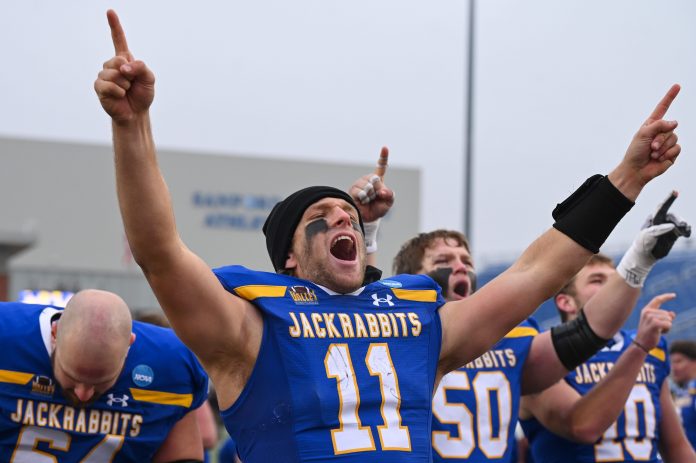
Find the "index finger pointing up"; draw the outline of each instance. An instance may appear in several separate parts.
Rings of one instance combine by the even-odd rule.
[[[662,119],[666,113],[672,103],[678,94],[681,88],[679,84],[674,84],[668,91],[665,95],[657,105],[648,119],[649,121],[653,121]]]
[[[377,175],[382,179],[384,176],[388,165],[388,161],[389,151],[387,147],[382,147],[379,159],[377,163],[377,166],[374,172]]]
[[[118,17],[114,10],[107,10],[107,17],[111,32],[112,40],[116,55],[126,57],[130,59],[130,53],[127,42],[126,37]]]
[[[654,297],[648,304],[648,307],[659,309],[661,308],[661,305],[667,302],[676,298],[676,293],[664,293]]]
[[[653,218],[653,224],[660,224],[666,222],[667,212],[678,196],[678,192],[675,190],[673,190],[670,195],[659,207]]]

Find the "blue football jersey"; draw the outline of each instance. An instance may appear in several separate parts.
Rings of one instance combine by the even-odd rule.
[[[432,394],[441,345],[441,327],[437,310],[444,302],[434,281],[425,275],[402,275],[370,284],[352,294],[340,295],[305,280],[233,266],[216,269],[215,273],[228,291],[253,303],[263,313],[264,333],[254,370],[236,403],[221,412],[228,432],[236,442],[241,460],[247,463],[276,461],[291,462],[428,462],[431,458],[430,430]]]
[[[50,322],[60,315],[61,310],[51,307],[18,303],[0,303],[0,393],[0,461],[17,463],[32,462],[80,463],[141,462],[150,461],[178,420],[204,402],[207,392],[207,377],[195,357],[170,330],[134,321],[133,328],[136,338],[128,353],[123,370],[116,383],[93,404],[86,408],[70,406],[54,378],[51,363]]]
[[[529,440],[536,461],[552,463],[580,462],[585,463],[616,462],[660,462],[657,445],[659,438],[659,423],[661,418],[660,393],[662,385],[669,374],[670,367],[666,341],[663,337],[656,348],[650,351],[623,410],[616,422],[611,425],[595,445],[580,444],[566,440],[547,430],[536,420],[523,420],[522,425]],[[566,376],[565,381],[583,396],[607,374],[616,362],[623,351],[629,347],[636,331],[622,331],[603,349],[588,361],[577,368]]]
[[[218,453],[218,463],[235,463],[237,454],[236,444],[233,439],[229,438],[220,446]]]
[[[486,462],[490,461],[511,462],[515,453],[515,428],[518,420],[522,371],[534,337],[539,332],[535,320],[529,319],[511,331],[489,351],[463,367],[444,376],[437,389],[433,399],[433,422],[432,441],[434,462],[452,461],[465,459],[470,462]]]
[[[696,449],[696,380],[692,380],[688,384],[686,388],[677,395],[675,402],[678,408],[678,410],[685,433],[692,446]]]

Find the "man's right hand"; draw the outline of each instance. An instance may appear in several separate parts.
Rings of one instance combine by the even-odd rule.
[[[643,309],[641,313],[638,329],[635,339],[638,344],[648,350],[655,348],[658,345],[661,335],[667,332],[671,329],[673,320],[676,316],[674,312],[661,309],[662,304],[677,297],[675,293],[665,293],[654,297]]]
[[[373,222],[385,216],[393,205],[394,201],[394,192],[384,184],[384,177],[387,168],[389,151],[387,147],[383,147],[380,152],[380,156],[375,169],[372,174],[367,174],[357,179],[349,189],[349,193],[356,203],[364,222]]]
[[[148,110],[154,98],[154,90],[155,76],[143,61],[135,60],[129,50],[125,35],[116,12],[109,9],[107,16],[115,52],[115,56],[103,64],[103,68],[99,73],[94,85],[95,90],[103,108],[112,118],[115,123],[122,123],[130,121]]]
[[[670,195],[659,207],[656,213],[649,217],[644,227],[639,233],[617,267],[618,272],[628,284],[634,287],[642,287],[649,273],[657,260],[666,256],[676,241],[681,236],[689,237],[691,233],[691,227],[685,222],[672,213],[668,213],[669,208],[679,194],[674,190]]]
[[[657,237],[656,242],[652,248],[652,254],[654,258],[659,259],[665,257],[669,252],[676,241],[681,236],[690,237],[691,233],[691,228],[689,224],[672,213],[667,212],[678,195],[678,191],[673,191],[668,197],[660,206],[657,211],[653,216],[649,217],[646,226],[658,226],[662,224],[669,224],[673,225],[672,229],[668,232]]]

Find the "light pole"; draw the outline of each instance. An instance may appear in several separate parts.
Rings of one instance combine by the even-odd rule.
[[[470,0],[469,3],[467,65],[467,75],[465,113],[466,118],[465,125],[464,156],[464,192],[463,231],[471,244],[472,238],[472,195],[473,137],[474,79],[475,41],[475,22],[476,0]]]

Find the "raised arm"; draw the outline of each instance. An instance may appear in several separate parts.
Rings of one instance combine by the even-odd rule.
[[[258,351],[262,327],[260,315],[249,303],[227,293],[208,266],[184,245],[177,232],[169,192],[159,169],[150,125],[149,108],[154,96],[154,75],[142,61],[134,60],[118,17],[111,9],[107,14],[116,56],[106,62],[95,83],[95,90],[104,109],[112,118],[117,190],[119,203],[127,237],[135,259],[142,269],[176,333],[195,353],[218,386],[220,382],[218,371],[224,371],[233,362],[243,377],[251,367]]]
[[[566,336],[575,330],[576,335],[579,331],[580,323],[576,320],[567,322],[562,326],[543,333],[534,338],[523,372],[522,394],[536,393],[550,386],[593,355],[622,327],[637,302],[645,279],[656,262],[667,254],[679,236],[690,236],[690,226],[667,211],[678,195],[674,190],[649,219],[621,260],[616,272],[612,273],[598,292],[581,308],[586,326],[594,335],[591,340],[577,337],[573,344],[572,355],[568,355],[569,351],[561,346],[557,345],[555,336]],[[572,299],[568,294],[556,295],[557,301],[561,298]]]
[[[189,461],[194,462],[203,461],[204,453],[203,443],[195,410],[189,412],[176,423],[169,433],[165,441],[155,455],[152,461],[154,463],[165,463]]]
[[[443,340],[440,359],[440,374],[450,371],[479,356],[535,310],[545,300],[557,292],[584,264],[592,253],[596,252],[621,217],[628,211],[642,189],[650,180],[663,173],[673,164],[680,151],[674,130],[678,124],[674,121],[667,121],[662,118],[679,91],[679,85],[673,85],[634,136],[622,161],[606,178],[593,177],[554,210],[555,226],[550,229],[528,247],[519,259],[505,272],[468,298],[446,304],[440,311],[443,328]]]
[[[606,376],[582,397],[563,380],[541,393],[522,397],[521,416],[533,415],[548,429],[558,435],[577,442],[589,444],[596,442],[621,413],[631,392],[649,351],[658,345],[661,334],[671,328],[674,313],[660,309],[660,305],[676,296],[672,292],[654,297],[642,311],[635,342],[625,350]]]
[[[628,317],[635,306],[640,294],[640,289],[628,285],[620,275],[613,273],[602,288],[587,303],[584,309],[588,326],[592,328],[598,338],[610,339],[620,328]],[[546,331],[534,337],[529,354],[526,360],[521,382],[523,395],[537,393],[551,386],[560,380],[573,368],[583,361],[579,359],[571,364],[565,364],[553,342],[551,331]],[[597,352],[604,344],[599,341],[591,348],[587,345],[585,360],[591,356],[590,351]],[[571,320],[567,325],[575,323]]]
[[[660,405],[662,414],[659,425],[659,434],[660,438],[658,444],[661,457],[667,463],[696,463],[696,454],[685,434],[674,405],[667,381],[665,381],[662,386],[660,394]]]

